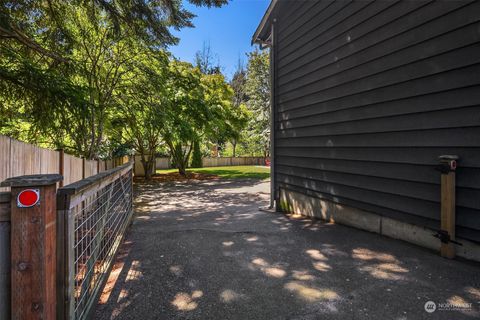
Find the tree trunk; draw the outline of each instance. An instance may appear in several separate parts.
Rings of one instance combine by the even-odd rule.
[[[171,156],[173,159],[175,163],[180,175],[186,177],[187,173],[186,174],[186,169],[188,165],[188,162],[190,158],[190,154],[193,148],[193,142],[191,143],[189,147],[188,152],[184,153],[182,149],[182,143],[175,143],[167,140],[166,142],[169,147]]]
[[[180,154],[177,154],[176,162],[177,164],[177,168],[181,176],[186,177],[186,171],[187,163],[188,159],[186,162],[183,158],[183,155],[180,151]]]
[[[234,139],[232,143],[233,151],[233,157],[236,157],[236,149],[237,141],[235,140]]]
[[[173,157],[180,175],[185,177],[186,175],[186,163],[184,159],[181,143],[173,146]]]
[[[152,173],[151,170],[152,166],[151,168],[151,161],[148,161],[146,167],[144,168],[145,172],[145,180],[151,180]]]
[[[148,160],[144,159],[141,160],[141,161],[144,171],[145,176],[145,180],[151,180],[152,176],[152,172],[154,161],[155,158],[152,156],[150,156]]]
[[[181,176],[186,177],[186,169],[184,165],[179,165],[178,167],[179,173]]]
[[[143,167],[144,172],[144,176],[146,180],[148,180],[152,177],[150,177],[150,173],[148,169],[148,165],[147,161],[142,160],[141,162]]]

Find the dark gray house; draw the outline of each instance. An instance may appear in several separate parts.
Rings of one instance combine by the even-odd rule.
[[[438,250],[441,241],[432,235],[440,229],[441,193],[441,173],[436,170],[440,155],[459,155],[456,177],[456,224],[457,255],[480,261],[480,1],[291,1],[273,0],[254,35],[253,42],[271,48],[272,90],[272,172],[273,197],[278,208],[354,226]]]

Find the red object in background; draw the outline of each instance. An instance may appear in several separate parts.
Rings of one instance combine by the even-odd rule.
[[[35,189],[26,189],[19,193],[18,197],[17,198],[17,206],[20,207],[31,207],[35,205],[39,202],[40,197],[39,190]]]
[[[270,165],[270,160],[271,159],[267,158],[265,160],[265,165],[269,167]]]

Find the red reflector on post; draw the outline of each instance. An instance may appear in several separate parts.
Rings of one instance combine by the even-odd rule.
[[[35,205],[39,202],[40,196],[39,190],[37,189],[26,189],[19,193],[18,197],[17,198],[17,207],[31,207]]]

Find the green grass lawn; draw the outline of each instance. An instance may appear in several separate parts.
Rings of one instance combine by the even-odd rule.
[[[192,172],[197,173],[213,175],[219,176],[220,178],[231,179],[244,179],[248,178],[257,179],[265,179],[269,178],[270,174],[270,168],[265,167],[253,166],[225,166],[223,167],[194,168],[187,169],[188,172]],[[167,169],[163,170],[157,170],[156,173],[159,174],[165,174],[177,172],[179,171],[176,169]]]

